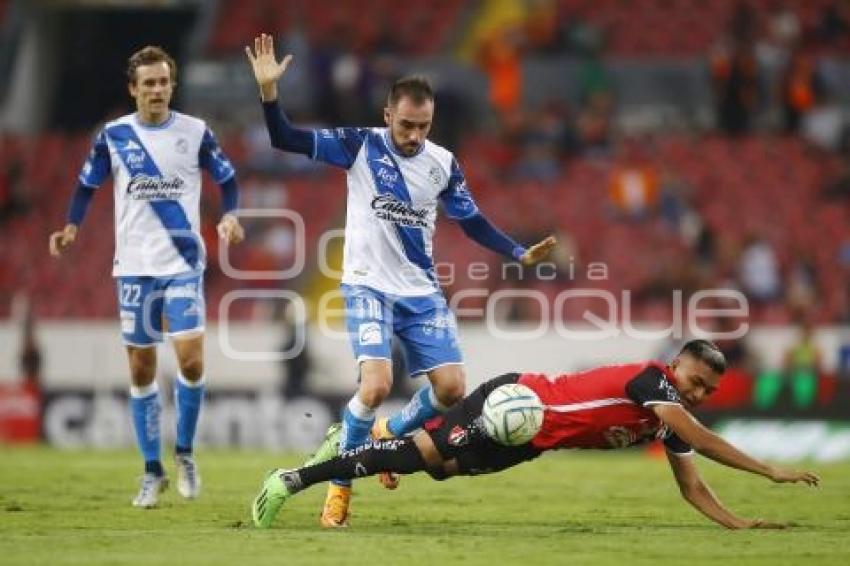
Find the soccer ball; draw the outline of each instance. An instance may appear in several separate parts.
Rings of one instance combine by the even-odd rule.
[[[508,446],[514,446],[526,443],[532,439],[541,428],[544,412],[544,406],[535,392],[528,387],[517,383],[501,385],[491,392],[485,400],[482,412],[484,427],[488,436],[500,444]]]

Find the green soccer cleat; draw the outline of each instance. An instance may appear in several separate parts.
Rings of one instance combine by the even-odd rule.
[[[328,428],[324,439],[322,443],[313,455],[309,459],[304,462],[303,466],[306,467],[316,465],[325,462],[338,455],[339,451],[340,439],[342,428],[342,423],[334,423]]]
[[[280,508],[283,504],[291,495],[282,477],[289,471],[282,469],[275,469],[266,477],[261,490],[252,503],[252,517],[255,526],[259,528],[267,528],[271,526]]]

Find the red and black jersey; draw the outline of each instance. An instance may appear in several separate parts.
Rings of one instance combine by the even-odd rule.
[[[576,373],[560,375],[552,378],[539,374],[522,374],[517,381],[534,390],[545,406],[542,428],[530,443],[541,450],[563,448],[620,448],[661,438],[668,450],[678,454],[689,454],[692,448],[666,428],[651,409],[654,404],[681,404],[680,396],[674,386],[675,378],[666,366],[659,362],[652,362],[607,366]]]

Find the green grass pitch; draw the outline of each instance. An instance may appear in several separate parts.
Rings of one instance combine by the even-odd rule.
[[[251,527],[248,506],[267,468],[297,464],[299,456],[237,451],[200,451],[199,458],[205,486],[201,500],[184,502],[173,488],[164,494],[160,509],[143,511],[130,506],[140,468],[134,452],[62,452],[44,448],[0,448],[0,565],[15,565],[259,565],[327,564],[410,565],[593,564],[631,565],[850,564],[850,463],[811,466],[823,475],[819,489],[777,484],[700,459],[701,472],[725,503],[741,515],[797,522],[797,526],[785,531],[727,531],[708,521],[680,499],[666,462],[637,453],[608,454],[569,452],[550,454],[502,474],[437,482],[423,475],[405,477],[399,490],[386,493],[372,477],[357,482],[351,529],[328,532],[319,528],[316,518],[325,492],[319,485],[295,497],[282,509],[274,528],[262,532]]]

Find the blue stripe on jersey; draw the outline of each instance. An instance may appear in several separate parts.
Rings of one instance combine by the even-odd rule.
[[[106,134],[113,143],[131,178],[128,190],[136,180],[143,176],[159,181],[163,180],[163,176],[155,163],[131,126],[127,124],[119,124],[106,129]],[[172,200],[150,200],[148,202],[168,232],[175,246],[180,254],[192,269],[197,269],[199,261],[199,245],[185,212],[179,202]]]
[[[207,128],[203,135],[198,155],[199,165],[209,171],[215,182],[220,185],[227,181],[235,175],[235,171],[230,161],[223,153],[213,133]]]
[[[380,134],[370,132],[366,141],[366,154],[367,162],[379,195],[388,195],[407,205],[413,204],[402,173],[398,165]],[[406,256],[412,263],[422,269],[431,281],[437,284],[433,270],[434,268],[432,259],[426,252],[422,228],[407,226],[395,221],[394,224]]]
[[[80,184],[93,188],[99,187],[111,172],[111,161],[109,151],[104,132],[100,131],[96,137],[89,154],[78,177]]]

